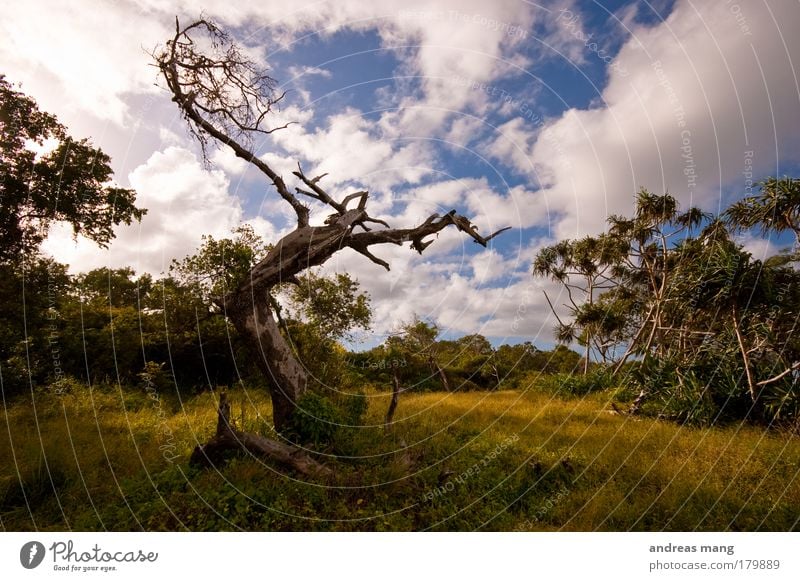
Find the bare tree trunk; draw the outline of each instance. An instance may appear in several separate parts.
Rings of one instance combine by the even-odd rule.
[[[732,318],[733,326],[742,357],[748,384],[748,388],[751,400],[755,405],[756,400],[755,387],[753,378],[750,369],[749,356],[745,347],[739,324],[737,310],[734,304],[732,311]]]
[[[659,325],[660,317],[660,303],[656,303],[652,321],[652,327],[650,333],[646,342],[643,349],[644,353],[649,353],[656,335],[656,331]]]
[[[245,297],[238,296],[236,300],[227,302],[227,314],[255,357],[258,366],[268,380],[273,408],[273,420],[276,431],[281,432],[288,426],[298,400],[306,391],[308,380],[306,371],[301,363],[296,358],[291,348],[282,335],[274,318],[269,300],[248,301]]]
[[[392,423],[394,414],[397,408],[400,390],[400,385],[396,370],[393,373],[393,388],[392,397],[387,412],[385,420],[384,430],[387,434],[392,428]]]
[[[650,309],[644,319],[642,324],[637,331],[630,343],[626,351],[613,370],[613,374],[616,375],[633,352],[635,350],[635,346],[641,335],[646,327],[653,310],[653,306],[651,305]]]
[[[492,374],[495,379],[496,383],[495,390],[499,389],[501,385],[501,378],[499,372],[495,364],[490,364],[492,370]]]
[[[434,368],[435,372],[438,376],[444,388],[448,392],[452,391],[451,390],[450,384],[444,371],[436,360],[432,360],[432,365]]]
[[[586,332],[586,351],[583,371],[583,375],[587,375],[589,367],[592,336],[591,330],[587,329]],[[587,288],[588,305],[593,305],[593,291],[594,289],[593,280],[589,277]]]
[[[590,356],[590,345],[587,339],[586,352],[584,360],[583,375],[587,375],[588,373],[589,362]]]

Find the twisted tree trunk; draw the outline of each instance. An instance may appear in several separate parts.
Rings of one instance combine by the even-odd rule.
[[[256,359],[257,365],[268,381],[273,408],[273,421],[276,431],[283,432],[288,426],[298,400],[305,393],[308,382],[306,370],[295,356],[276,323],[269,300],[247,301],[245,297],[237,296],[235,300],[229,301],[226,313]]]

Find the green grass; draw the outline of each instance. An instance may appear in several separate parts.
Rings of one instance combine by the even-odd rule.
[[[336,476],[329,482],[305,481],[282,469],[251,458],[234,459],[220,471],[189,469],[187,458],[196,443],[208,440],[215,426],[214,396],[206,393],[180,402],[109,389],[79,389],[60,397],[43,392],[5,407],[0,428],[0,526],[6,530],[369,530],[800,530],[800,444],[796,436],[744,425],[697,429],[651,419],[625,417],[609,412],[610,393],[598,393],[584,398],[562,399],[540,390],[456,393],[402,394],[396,416],[398,424],[390,435],[384,435],[381,423],[389,395],[371,392],[367,427],[347,431],[335,450],[320,450],[323,459],[336,467]],[[270,400],[261,390],[230,391],[235,420],[247,430],[269,431]]]

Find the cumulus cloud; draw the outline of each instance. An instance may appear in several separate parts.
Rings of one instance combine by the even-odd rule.
[[[154,93],[155,70],[144,65],[147,61],[146,49],[151,49],[169,35],[169,21],[155,16],[134,3],[44,2],[11,2],[4,7],[0,30],[4,40],[0,45],[0,59],[4,64],[4,71],[13,80],[23,82],[27,91],[37,96],[43,108],[55,111],[73,126],[79,124],[82,116],[89,115],[100,120],[123,125],[130,110],[125,97],[131,93]]]
[[[115,228],[116,238],[108,250],[100,250],[91,242],[81,237],[74,243],[69,225],[59,225],[54,228],[42,249],[63,263],[71,264],[71,271],[83,271],[105,266],[116,267],[130,265],[138,272],[160,273],[167,271],[173,258],[181,258],[196,251],[201,242],[201,235],[208,234],[218,238],[228,236],[232,228],[242,223],[243,213],[240,200],[229,193],[229,180],[221,170],[206,170],[191,151],[177,147],[170,147],[163,151],[155,152],[146,163],[135,169],[128,179],[137,192],[137,205],[148,209],[141,222]],[[255,218],[252,222],[257,232],[271,239],[275,232],[270,222],[263,218]]]
[[[373,184],[375,189],[386,189],[399,182],[414,183],[430,172],[431,154],[425,144],[420,142],[403,143],[382,139],[368,120],[358,110],[348,109],[341,113],[331,116],[324,127],[309,132],[300,125],[294,125],[273,134],[274,141],[291,155],[315,165],[309,170],[316,174],[329,173],[324,183],[329,187],[352,181]]]
[[[778,254],[782,251],[791,250],[791,245],[767,238],[758,237],[749,232],[745,232],[735,238],[736,242],[742,246],[746,252],[749,252],[754,260],[765,260],[770,257]]]
[[[599,107],[582,110],[571,109],[544,127],[529,156],[533,164],[542,168],[548,182],[541,195],[546,198],[557,237],[573,237],[602,229],[608,214],[629,212],[634,193],[641,187],[674,194],[684,205],[699,205],[712,211],[725,204],[721,193],[730,187],[739,195],[747,193],[743,172],[750,167],[758,176],[775,172],[782,162],[800,160],[800,117],[796,115],[800,101],[796,79],[786,71],[794,71],[792,55],[800,54],[800,39],[794,34],[782,34],[782,24],[796,19],[797,5],[789,1],[767,4],[695,3],[680,0],[668,18],[657,26],[632,28],[632,35],[616,57],[628,74],[612,70]],[[524,151],[528,141],[510,131],[496,140],[510,138]],[[529,161],[511,157],[522,170]],[[554,156],[553,142],[561,145]]]

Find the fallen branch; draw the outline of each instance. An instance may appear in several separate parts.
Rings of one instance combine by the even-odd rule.
[[[208,467],[216,466],[223,463],[231,454],[246,452],[254,456],[263,457],[277,462],[309,477],[329,476],[333,473],[331,469],[316,461],[300,448],[279,442],[256,434],[236,430],[230,423],[230,406],[226,394],[222,392],[220,399],[216,434],[207,444],[196,446],[190,458],[190,465]]]

